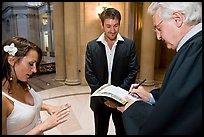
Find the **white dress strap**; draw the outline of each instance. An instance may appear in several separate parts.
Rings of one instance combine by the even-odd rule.
[[[2,91],[2,95],[6,96],[6,97],[14,102],[17,101],[15,99]]]

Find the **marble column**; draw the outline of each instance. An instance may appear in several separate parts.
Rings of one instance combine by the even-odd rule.
[[[49,57],[51,52],[53,52],[53,49],[52,38],[53,40],[52,35],[52,15],[51,11],[50,2],[47,2],[47,10],[48,8],[47,12],[47,16],[48,20],[47,25],[48,29],[47,27],[48,33],[48,49],[47,56]]]
[[[142,33],[141,50],[140,68],[140,72],[139,81],[141,81],[144,79],[146,79],[146,83],[145,81],[144,85],[154,85],[154,73],[155,57],[156,39],[155,33],[152,29],[153,27],[152,18],[148,13],[147,15],[147,10],[150,3],[151,2],[144,2],[143,7],[143,20]]]
[[[54,36],[55,54],[55,63],[56,73],[55,80],[60,81],[65,81],[66,73],[65,53],[64,32],[64,19],[63,21],[64,13],[64,7],[63,2],[54,2],[54,7],[53,14]]]
[[[66,68],[66,77],[65,84],[70,85],[79,85],[80,83],[79,79],[78,58],[78,50],[79,42],[80,40],[78,36],[79,34],[78,29],[79,31],[79,25],[78,27],[79,21],[79,3],[77,2],[64,2],[64,19],[65,37],[65,50]]]
[[[79,45],[80,49],[79,47],[79,56],[80,64],[79,62],[80,68],[80,73],[79,71],[81,85],[83,86],[87,86],[88,85],[85,78],[85,59],[86,47],[87,41],[86,43],[85,37],[87,34],[85,24],[85,12],[86,14],[85,8],[86,10],[85,6],[86,2],[80,2],[79,5],[79,19],[80,17],[79,26],[79,39],[80,37],[79,43],[80,41]]]

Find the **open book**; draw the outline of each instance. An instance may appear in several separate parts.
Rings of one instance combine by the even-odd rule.
[[[104,97],[107,101],[108,105],[110,105],[115,108],[115,107],[120,106],[122,106],[126,104],[127,102],[128,101],[124,98],[127,96],[132,99],[135,100],[141,100],[141,99],[131,96],[133,95],[128,94],[128,91],[124,89],[120,88],[122,87],[117,87],[113,85],[107,84],[105,84],[98,89],[91,95],[92,97],[95,96],[100,96]]]

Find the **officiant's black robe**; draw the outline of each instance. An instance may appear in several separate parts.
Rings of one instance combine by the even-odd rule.
[[[202,31],[201,31],[188,40],[181,48],[176,54],[169,67],[166,73],[164,78],[163,83],[160,89],[156,89],[151,91],[156,101],[156,104],[152,106],[144,102],[136,102],[130,106],[127,110],[123,112],[123,120],[127,134],[171,134],[175,135],[184,134],[201,134],[202,130]]]

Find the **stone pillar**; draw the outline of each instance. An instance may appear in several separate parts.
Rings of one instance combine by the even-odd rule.
[[[56,73],[55,80],[60,81],[65,81],[66,74],[65,69],[66,71],[65,54],[65,49],[64,44],[65,46],[64,39],[64,19],[63,21],[64,13],[64,7],[63,2],[54,2],[54,9],[56,10],[53,10],[53,18],[54,32],[54,36],[55,54],[55,63]]]
[[[80,68],[79,66],[80,70],[80,73],[79,71],[80,77],[80,81],[82,86],[86,86],[88,85],[85,78],[85,58],[86,48],[87,42],[85,40],[85,36],[87,35],[86,30],[85,23],[86,25],[85,20],[85,15],[86,13],[85,8],[86,10],[85,6],[86,2],[80,2],[79,9],[79,19],[80,17],[79,26],[79,35],[80,39],[79,43],[80,41],[79,45],[80,49],[79,47],[79,56],[80,64],[79,62]]]
[[[48,29],[47,27],[48,33],[48,47],[47,56],[49,57],[51,52],[53,52],[52,36],[52,17],[51,13],[50,2],[47,2],[47,15],[48,21],[47,25]]]
[[[147,13],[148,6],[150,5],[150,2],[144,2],[143,7],[143,19],[142,34],[141,51],[140,68],[140,74],[139,79],[140,81],[144,79],[146,79],[146,83],[145,81],[144,85],[154,85],[154,69],[155,57],[156,39],[155,32],[151,29],[153,28],[152,17],[148,14]]]
[[[79,25],[78,27],[79,21],[79,12],[78,8],[79,3],[77,2],[65,2],[64,5],[64,18],[65,36],[65,46],[66,70],[66,77],[65,84],[70,85],[76,85],[80,84],[79,78],[78,61],[78,51],[77,49],[79,44],[79,40],[80,40],[78,36],[80,34],[78,33]]]

